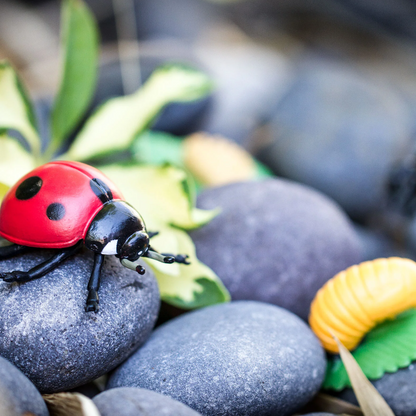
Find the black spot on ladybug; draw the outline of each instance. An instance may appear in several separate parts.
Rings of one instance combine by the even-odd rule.
[[[113,196],[111,191],[107,184],[101,180],[97,178],[95,178],[90,180],[90,186],[92,190],[95,194],[100,200],[103,204],[112,200]]]
[[[47,208],[46,213],[48,218],[53,221],[57,221],[62,219],[65,215],[66,210],[64,206],[60,203],[51,203]]]
[[[17,199],[22,200],[27,200],[35,196],[40,190],[42,186],[43,182],[41,178],[37,176],[32,176],[23,181],[18,187],[15,194]]]

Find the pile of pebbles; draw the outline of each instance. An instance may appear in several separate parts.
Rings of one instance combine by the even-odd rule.
[[[202,191],[197,204],[203,208],[221,207],[221,213],[207,226],[191,233],[199,258],[216,272],[230,291],[234,301],[182,314],[153,330],[160,308],[158,287],[151,269],[143,276],[122,267],[115,257],[106,257],[100,291],[100,309],[99,313],[85,312],[88,280],[94,258],[88,250],[64,262],[61,266],[42,278],[25,283],[0,283],[0,371],[19,375],[0,379],[0,393],[10,401],[9,407],[39,415],[47,414],[39,393],[54,393],[77,389],[105,374],[109,374],[106,390],[92,399],[101,414],[133,415],[292,415],[309,402],[319,391],[325,375],[326,359],[324,351],[306,322],[310,304],[317,290],[336,273],[360,260],[360,244],[352,225],[341,209],[327,197],[308,187],[286,180],[274,178],[259,182],[238,183]],[[0,262],[0,272],[29,268],[51,255],[47,250],[34,250],[25,254]],[[36,409],[23,406],[36,401],[40,403]],[[25,379],[14,388],[18,376]]]

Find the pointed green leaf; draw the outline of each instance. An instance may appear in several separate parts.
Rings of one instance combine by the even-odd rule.
[[[22,145],[15,139],[3,134],[2,136],[0,133],[0,182],[10,187],[22,177],[36,166],[34,157],[25,151]]]
[[[216,303],[228,301],[230,296],[224,286],[212,270],[200,262],[196,257],[194,245],[187,233],[171,224],[179,220],[183,223],[193,227],[197,225],[192,216],[193,208],[190,204],[190,199],[191,190],[186,191],[183,183],[187,175],[180,169],[169,166],[160,167],[138,166],[124,167],[114,165],[101,168],[103,172],[119,186],[127,202],[134,206],[143,217],[149,231],[159,231],[160,234],[152,238],[152,246],[161,252],[176,254],[189,254],[191,265],[161,263],[151,260],[147,260],[148,264],[152,267],[158,280],[162,299],[171,304],[188,309],[205,306]],[[214,213],[198,210],[197,215],[205,216],[201,223],[212,217]]]
[[[408,367],[412,361],[416,360],[416,309],[412,309],[399,315],[393,320],[385,321],[369,332],[362,343],[352,354],[362,369],[365,375],[371,380],[379,379],[387,372],[394,372],[401,368]],[[324,388],[338,390],[351,386],[346,370],[340,358],[337,357],[328,363],[327,375],[324,384]]]
[[[90,103],[95,88],[98,53],[98,30],[93,16],[83,1],[79,0],[64,0],[62,10],[62,41],[64,53],[62,78],[59,92],[55,101],[51,121],[51,129],[52,135],[51,146],[55,151],[74,129],[79,122]]]
[[[154,165],[159,165],[169,163],[183,168],[183,139],[163,132],[148,130],[139,135],[134,141],[132,149],[134,158],[139,162]]]
[[[205,224],[218,214],[218,210],[207,211],[194,208],[194,193],[193,188],[188,179],[186,172],[181,169],[169,165],[159,166],[124,166],[112,165],[103,167],[102,171],[114,181],[122,190],[127,201],[131,203],[145,218],[149,230],[160,224],[168,224],[185,229],[194,229]]]
[[[9,63],[4,61],[0,63],[0,130],[14,129],[21,133],[27,141],[32,150],[35,155],[39,155],[40,149],[40,139],[37,130],[33,107],[24,87],[16,73]]]
[[[131,95],[110,100],[105,104],[89,119],[69,150],[63,157],[78,160],[85,160],[112,152],[124,150],[130,147],[137,134],[145,130],[152,122],[166,105],[172,102],[186,102],[200,99],[212,90],[212,83],[206,75],[198,71],[181,66],[163,66],[156,70],[142,87],[138,91]]]
[[[256,172],[256,178],[258,179],[262,179],[275,176],[274,175],[273,172],[267,166],[260,162],[256,160],[255,162]]]
[[[175,254],[188,254],[191,265],[173,264],[164,264],[146,259],[147,263],[152,267],[156,275],[162,300],[177,307],[185,309],[191,309],[203,307],[218,303],[226,302],[230,301],[230,296],[227,290],[220,280],[213,271],[197,259],[194,245],[188,234],[181,230],[170,227],[161,229],[160,234],[152,239],[152,246],[160,251]],[[172,271],[172,266],[176,266],[176,270]]]

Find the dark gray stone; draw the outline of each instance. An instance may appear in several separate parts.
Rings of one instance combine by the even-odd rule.
[[[102,416],[150,416],[198,416],[200,414],[183,404],[165,395],[160,394],[150,390],[142,389],[135,387],[122,387],[108,390],[96,396],[93,400],[99,411]]]
[[[161,326],[153,333],[148,342],[113,373],[109,380],[108,388],[125,386],[146,388],[169,396],[189,406],[204,415],[250,416],[281,415],[290,415],[309,401],[319,389],[324,377],[326,362],[323,350],[316,338],[307,325],[292,313],[276,306],[259,302],[241,301],[211,307],[188,313]]]
[[[82,254],[70,258],[54,271],[39,279],[24,283],[0,283],[0,355],[5,357],[25,373],[41,392],[48,393],[70,389],[88,382],[106,373],[124,360],[148,338],[156,320],[159,308],[159,296],[158,287],[150,268],[146,266],[146,273],[143,277],[123,267],[114,256],[107,256],[103,267],[100,292],[100,309],[99,313],[85,312],[85,304],[88,293],[87,286],[93,263],[93,254],[86,249]],[[51,252],[39,250],[24,255],[0,262],[0,272],[15,270],[26,270],[51,256]]]
[[[379,230],[366,227],[356,224],[354,224],[354,228],[359,239],[361,247],[361,262],[381,258],[396,257],[413,258],[416,256],[408,249],[407,249],[397,242],[393,240]]]
[[[222,212],[207,225],[191,233],[195,245],[198,258],[216,272],[230,292],[233,300],[247,299],[264,301],[284,307],[306,320],[308,316],[310,304],[316,293],[324,283],[340,271],[360,261],[360,245],[349,220],[336,204],[323,195],[305,186],[289,181],[277,179],[270,179],[265,181],[242,183],[204,190],[198,198],[197,205],[201,208],[209,209],[220,207]]]
[[[24,414],[29,414],[36,416],[48,416],[49,414],[46,405],[39,392],[26,376],[6,359],[0,356],[0,414],[3,416],[20,416]]]
[[[391,408],[395,416],[412,416],[416,415],[416,397],[415,393],[416,377],[416,366],[413,362],[408,368],[398,370],[396,373],[386,373],[383,377],[378,380],[372,381],[373,384],[383,397]],[[352,389],[346,389],[338,395],[340,398],[356,405],[358,405],[355,395]]]
[[[278,106],[272,123],[273,141],[259,153],[260,159],[267,164],[276,172],[286,177],[306,184],[320,190],[334,199],[352,216],[356,218],[365,217],[380,208],[385,199],[386,183],[390,170],[411,149],[412,143],[411,137],[412,121],[409,108],[396,90],[365,76],[352,67],[336,62],[323,59],[305,60],[300,68],[296,80]]]
[[[416,253],[416,217],[415,217],[410,220],[405,234],[407,235],[405,237],[406,241],[406,245],[411,252]]]

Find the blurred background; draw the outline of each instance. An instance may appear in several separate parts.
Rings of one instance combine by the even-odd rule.
[[[212,76],[217,87],[212,96],[194,103],[168,106],[153,129],[181,136],[201,131],[223,136],[237,143],[268,166],[274,173],[306,184],[320,190],[338,202],[355,222],[368,250],[366,256],[395,253],[398,249],[416,251],[416,225],[412,214],[404,219],[391,212],[387,196],[392,172],[404,163],[410,164],[416,135],[416,4],[409,0],[151,0],[86,0],[99,22],[102,44],[99,82],[91,110],[109,98],[133,92],[143,83],[155,67],[166,62],[182,62],[200,68]],[[55,0],[0,0],[0,58],[8,58],[21,74],[37,104],[38,117],[45,120],[59,83],[59,38],[60,2]]]

